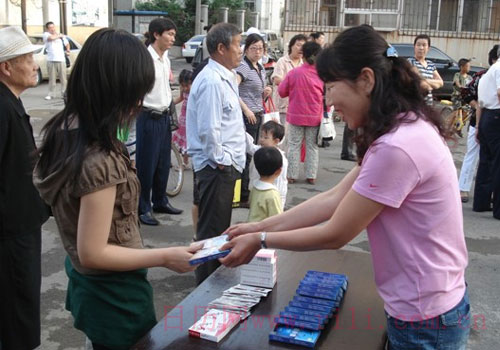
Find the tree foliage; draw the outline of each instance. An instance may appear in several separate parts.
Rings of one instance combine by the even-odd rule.
[[[191,10],[191,7],[184,7],[175,0],[149,0],[151,1],[142,0],[137,2],[135,6],[137,10],[158,11],[164,11],[168,13],[167,17],[173,20],[177,27],[176,41],[175,45],[181,45],[191,37],[193,36],[194,32],[195,6],[191,11],[187,11],[187,9]],[[196,3],[196,0],[189,0],[185,3],[192,2]]]
[[[181,45],[191,37],[194,35],[194,28],[196,5],[196,0],[185,0],[183,6],[176,0],[141,0],[136,2],[135,6],[137,10],[164,11],[168,13],[167,17],[173,20],[177,27],[176,45]],[[229,7],[230,13],[237,9],[244,9],[244,0],[202,0],[201,3],[209,5],[209,23],[212,24],[219,22],[219,9],[222,7]]]

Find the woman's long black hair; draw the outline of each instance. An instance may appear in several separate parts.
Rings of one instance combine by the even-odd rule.
[[[371,104],[364,123],[358,130],[355,140],[357,147],[357,156],[360,164],[369,147],[376,139],[392,130],[401,122],[411,122],[410,118],[396,118],[399,114],[413,111],[418,116],[431,122],[445,139],[452,139],[452,134],[445,126],[441,118],[435,110],[425,104],[424,98],[420,86],[421,78],[412,68],[406,59],[387,54],[388,45],[384,38],[369,25],[362,25],[344,30],[330,46],[325,49],[319,54],[316,64],[319,77],[325,82],[330,82],[342,80],[353,82],[357,79],[362,69],[366,67],[373,70],[375,77],[375,84],[370,96]]]
[[[122,145],[117,139],[117,128],[127,128],[135,118],[145,94],[151,90],[154,84],[155,76],[152,58],[144,45],[136,38],[125,31],[105,28],[97,31],[88,38],[81,50],[68,80],[67,93],[67,103],[64,109],[53,117],[44,127],[42,131],[44,135],[43,142],[39,150],[39,174],[42,178],[65,166],[69,166],[72,176],[76,177],[80,170],[88,147],[96,146],[107,152],[122,152]],[[62,138],[56,137],[56,133],[64,133]],[[70,137],[77,139],[70,142]]]

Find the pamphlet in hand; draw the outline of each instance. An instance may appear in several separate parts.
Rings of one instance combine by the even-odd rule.
[[[202,248],[194,254],[192,258],[189,261],[190,265],[196,265],[212,260],[223,257],[229,254],[230,250],[225,250],[221,251],[220,249],[224,244],[228,242],[228,235],[223,235],[204,240],[197,242],[203,244]]]

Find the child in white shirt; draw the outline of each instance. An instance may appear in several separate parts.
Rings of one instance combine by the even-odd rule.
[[[282,206],[284,209],[285,205],[288,186],[288,181],[286,176],[287,172],[288,162],[283,151],[282,151],[277,147],[284,137],[285,128],[280,124],[275,121],[271,120],[262,125],[260,130],[259,145],[253,145],[253,138],[247,133],[247,153],[253,156],[256,151],[261,147],[275,147],[280,151],[283,160],[282,165],[282,173],[275,179],[274,184],[280,194]],[[251,161],[249,175],[250,175],[249,190],[251,190],[260,177],[255,167],[253,160]]]

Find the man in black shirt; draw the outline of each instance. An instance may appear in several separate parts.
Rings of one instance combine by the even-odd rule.
[[[33,57],[33,52],[41,48],[32,44],[21,28],[13,27],[0,28],[0,287],[0,350],[22,350],[33,349],[40,345],[40,297],[41,275],[41,226],[48,217],[48,212],[32,182],[32,174],[34,163],[35,142],[28,116],[19,97],[24,90],[35,85],[38,67]]]

